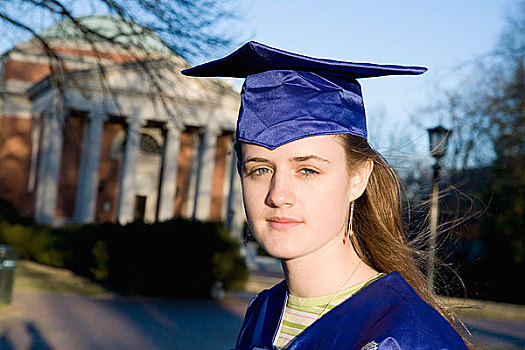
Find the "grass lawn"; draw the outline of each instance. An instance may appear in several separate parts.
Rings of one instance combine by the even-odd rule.
[[[69,270],[52,267],[25,260],[20,260],[16,269],[14,290],[33,290],[58,293],[68,293],[85,295],[90,296],[111,296],[110,292],[100,285],[86,278],[77,276]]]
[[[470,299],[450,298],[441,298],[442,303],[448,307],[449,307],[460,317],[491,319],[525,321],[525,305],[519,305],[496,302]]]

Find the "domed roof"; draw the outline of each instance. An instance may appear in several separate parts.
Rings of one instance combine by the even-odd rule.
[[[157,33],[150,29],[139,25],[134,22],[111,16],[88,16],[76,18],[80,23],[88,29],[104,37],[108,38],[125,47],[135,47],[140,48],[148,52],[154,52],[173,56],[173,52],[160,37]],[[78,40],[86,39],[86,35],[70,19],[66,19],[41,32],[40,37],[52,39],[55,38],[61,39]],[[108,42],[93,33],[86,34],[92,41],[99,42]]]

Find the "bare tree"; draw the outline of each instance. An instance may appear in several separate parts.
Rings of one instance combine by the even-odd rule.
[[[181,106],[174,106],[167,92],[164,73],[166,69],[178,73],[186,62],[207,57],[218,57],[237,43],[234,38],[236,34],[232,24],[239,18],[235,12],[235,1],[203,0],[95,0],[83,1],[61,0],[0,0],[0,32],[7,33],[2,40],[7,40],[12,45],[29,37],[33,44],[28,48],[32,55],[37,47],[39,57],[48,57],[48,80],[59,92],[57,108],[68,109],[65,84],[87,93],[89,92],[81,87],[83,76],[71,71],[86,70],[98,75],[100,87],[106,95],[115,95],[107,76],[108,70],[132,65],[133,69],[149,81],[148,88],[158,103],[176,121]],[[76,61],[73,66],[66,58],[69,52],[64,52],[63,38],[77,43],[90,59],[80,64]],[[15,45],[12,50],[24,51],[24,47]],[[105,16],[104,22],[97,21],[96,15]],[[107,52],[114,49],[118,51],[117,55]]]
[[[0,27],[2,32],[12,34],[11,38],[28,34],[37,38],[45,45],[38,33],[51,24],[69,20],[78,30],[70,35],[91,42],[105,42],[127,46],[130,41],[121,39],[134,35],[133,46],[143,47],[144,43],[140,40],[141,36],[149,34],[148,30],[155,31],[176,54],[188,60],[210,55],[217,56],[229,48],[237,34],[231,27],[231,21],[238,18],[235,13],[235,3],[231,1],[205,0],[100,0],[79,1],[63,0],[0,0]],[[105,33],[87,25],[77,17],[87,15],[110,15],[121,23],[120,30],[112,33]]]
[[[446,123],[453,131],[446,160],[451,168],[458,170],[474,167],[490,165],[497,156],[497,148],[500,144],[502,135],[509,132],[519,132],[513,124],[523,119],[523,91],[518,84],[522,84],[520,72],[523,68],[525,53],[525,1],[521,0],[516,2],[512,13],[508,16],[506,28],[501,35],[499,43],[493,50],[454,67],[450,74],[468,71],[456,86],[436,93],[434,103],[421,109],[420,115],[429,115],[434,120],[438,119]]]

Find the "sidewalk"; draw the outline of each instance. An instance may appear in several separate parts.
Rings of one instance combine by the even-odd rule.
[[[65,350],[112,349],[155,349],[210,350],[231,349],[235,343],[248,303],[257,292],[281,280],[282,274],[279,269],[279,264],[266,259],[256,261],[259,270],[252,271],[250,281],[245,292],[229,293],[221,302],[206,300],[172,300],[157,298],[91,297],[68,294],[60,294],[22,290],[15,290],[12,305],[0,308],[0,350],[22,349]],[[503,321],[465,318],[463,320],[474,335],[473,339],[476,344],[493,349],[525,349],[525,321]]]
[[[221,303],[205,300],[167,300],[151,298],[96,298],[81,296],[25,291],[16,291],[11,306],[0,308],[0,313],[10,313],[9,317],[0,316],[0,349],[62,349],[66,350],[109,349],[229,349],[234,345],[243,317],[244,310],[248,301],[227,299]]]

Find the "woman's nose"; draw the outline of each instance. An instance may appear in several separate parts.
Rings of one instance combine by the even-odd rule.
[[[295,193],[293,187],[293,181],[290,175],[284,172],[280,172],[276,171],[273,176],[270,185],[270,189],[267,198],[267,204],[273,207],[292,206],[296,203],[296,198]]]

